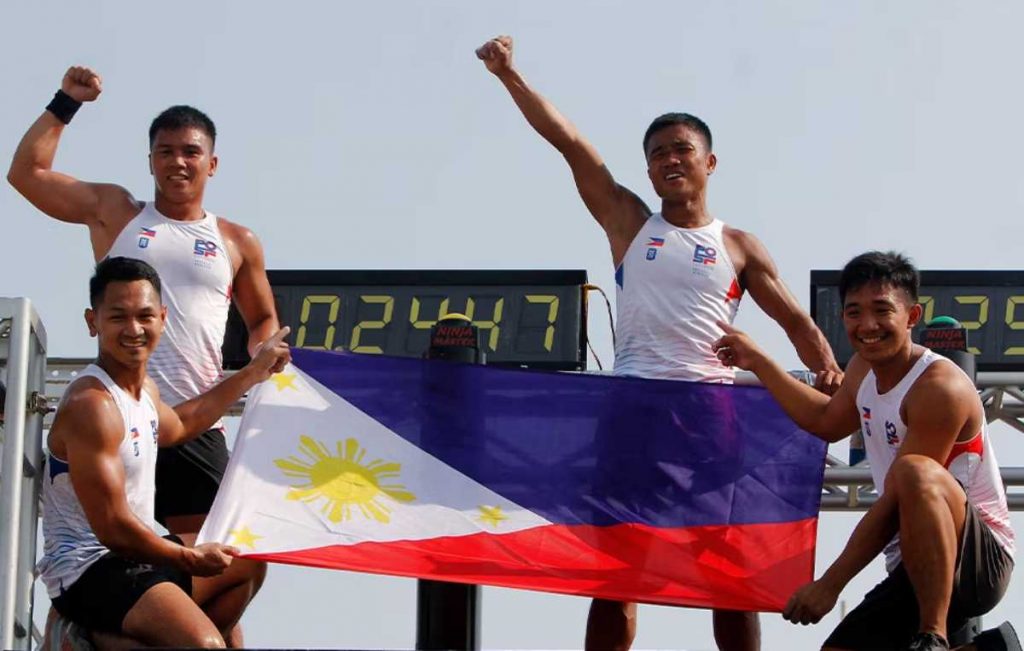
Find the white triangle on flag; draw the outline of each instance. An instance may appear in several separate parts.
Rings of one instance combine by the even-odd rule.
[[[295,367],[291,366],[251,391],[227,473],[197,543],[216,541],[239,546],[243,552],[269,553],[364,542],[385,542],[487,533],[500,535],[551,523],[547,520],[503,497],[412,444]]]

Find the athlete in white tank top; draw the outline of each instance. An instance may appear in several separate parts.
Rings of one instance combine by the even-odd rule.
[[[110,550],[98,540],[87,519],[70,480],[68,462],[50,454],[48,458],[42,496],[44,552],[37,568],[51,598],[56,597],[69,587],[94,563]],[[124,421],[124,437],[119,448],[119,456],[124,468],[125,495],[132,513],[143,523],[155,530],[154,510],[155,474],[158,443],[158,420],[157,410],[150,395],[143,390],[138,401],[116,384],[102,368],[94,364],[85,368],[72,385],[90,377],[100,380],[111,396]]]
[[[207,391],[219,381],[222,375],[222,346],[231,298],[232,264],[215,216],[207,211],[200,220],[188,221],[170,219],[160,214],[152,203],[147,203],[139,214],[122,229],[110,249],[107,257],[126,257],[140,259],[152,265],[161,277],[163,300],[168,309],[168,318],[160,344],[149,361],[148,372],[159,388],[162,400],[173,406]]]
[[[736,272],[722,236],[724,223],[717,219],[699,228],[681,228],[667,223],[659,213],[651,216],[630,245],[616,272],[617,320],[615,366],[615,374],[642,377],[730,383],[734,380],[734,370],[722,364],[711,349],[711,344],[724,334],[716,322],[733,323],[742,295]]]
[[[907,434],[907,427],[900,414],[904,399],[920,376],[933,363],[956,364],[930,350],[926,350],[901,380],[889,391],[879,395],[874,370],[868,371],[857,392],[856,401],[861,420],[865,448],[875,487],[879,495],[884,494],[886,477]],[[1003,549],[1012,557],[1016,548],[1005,492],[1000,475],[998,461],[989,437],[987,426],[983,419],[980,431],[971,440],[955,443],[945,465],[950,472],[964,488],[969,503],[973,504]],[[892,572],[901,560],[898,533],[885,549],[887,571]]]

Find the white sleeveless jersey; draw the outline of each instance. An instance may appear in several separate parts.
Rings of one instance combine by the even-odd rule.
[[[160,342],[148,362],[148,373],[156,383],[163,401],[173,406],[207,391],[222,378],[222,347],[230,304],[233,270],[215,215],[206,212],[201,220],[183,221],[166,218],[150,203],[120,232],[109,252],[108,257],[123,256],[143,260],[155,268],[161,278],[163,303],[168,307],[167,322]]]
[[[895,387],[884,394],[878,394],[876,377],[873,371],[868,372],[858,390],[856,402],[861,421],[866,454],[876,489],[879,495],[884,493],[886,476],[907,434],[907,427],[900,415],[900,409],[907,394],[915,382],[930,365],[937,362],[955,364],[931,350],[927,350]],[[988,434],[987,424],[983,421],[981,429],[971,440],[955,443],[945,465],[950,472],[964,487],[968,500],[977,510],[1001,546],[1012,557],[1016,548],[1005,492],[1000,475],[998,462]],[[892,572],[901,560],[898,534],[885,548],[887,571]]]
[[[742,295],[735,269],[724,244],[722,222],[716,219],[702,227],[689,229],[672,226],[659,213],[651,216],[632,242],[616,272],[617,312],[615,374],[630,376],[730,383],[734,380],[735,372],[721,363],[712,351],[711,344],[724,334],[715,321],[733,323]]]
[[[70,480],[68,463],[51,454],[47,458],[42,495],[44,551],[37,568],[51,598],[58,596],[67,589],[94,563],[109,551],[98,539],[91,528]],[[119,456],[124,467],[125,493],[129,507],[138,519],[155,530],[156,525],[154,517],[155,473],[158,444],[158,413],[150,395],[144,391],[138,401],[117,385],[104,370],[94,364],[89,366],[76,378],[75,383],[86,377],[95,377],[103,383],[121,414],[124,425],[124,435],[119,448]]]

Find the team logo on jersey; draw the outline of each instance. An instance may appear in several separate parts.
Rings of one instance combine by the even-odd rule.
[[[900,442],[896,432],[896,425],[890,421],[886,420],[885,424],[885,428],[887,443],[891,446],[897,446]]]
[[[139,233],[138,248],[147,248],[151,239],[155,238],[157,232],[153,229],[142,227]]]
[[[130,438],[132,442],[134,452],[134,456],[138,457],[140,454],[139,441],[140,433],[136,427],[132,427],[130,430]]]
[[[871,409],[868,407],[862,407],[862,411],[863,425],[862,429],[864,436],[870,438],[872,434],[870,426],[871,414]]]
[[[664,247],[664,238],[649,237],[647,244],[646,260],[653,261],[656,257],[658,248]]]
[[[693,259],[694,264],[695,263],[706,265],[715,265],[717,261],[717,252],[715,248],[698,244],[696,247]]]
[[[215,242],[200,239],[196,239],[194,246],[194,255],[205,258],[216,257],[218,248]]]
[[[152,420],[150,421],[154,446],[158,446],[158,425],[156,420]]]

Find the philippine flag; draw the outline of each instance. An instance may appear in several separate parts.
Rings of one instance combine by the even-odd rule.
[[[779,612],[795,589],[812,579],[816,529],[826,446],[797,427],[762,388],[499,369],[445,362],[293,349],[293,365],[250,392],[228,471],[199,539],[237,545],[247,557],[277,562],[656,603]]]

